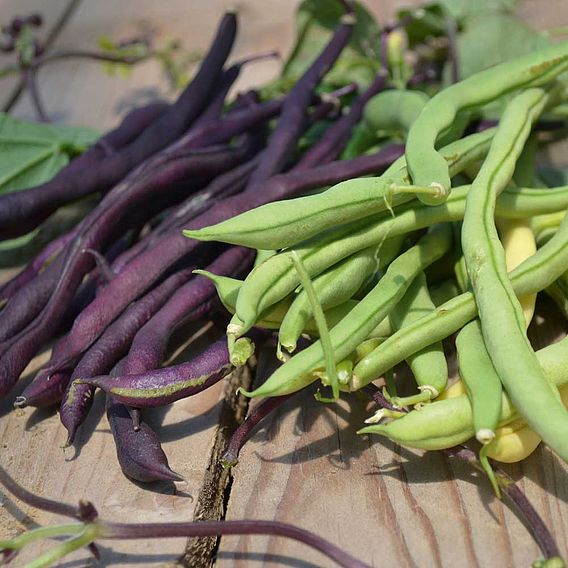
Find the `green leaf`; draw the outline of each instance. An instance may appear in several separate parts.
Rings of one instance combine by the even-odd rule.
[[[0,194],[35,186],[47,181],[69,162],[72,157],[83,152],[99,138],[100,133],[90,128],[64,125],[42,124],[16,119],[5,113],[0,113]],[[38,247],[45,243],[57,233],[65,229],[70,223],[63,223],[60,217],[56,216],[37,229],[16,239],[1,241],[0,246],[0,265],[4,266],[22,261],[27,252],[36,251]]]
[[[460,76],[466,78],[482,70],[497,64],[522,55],[530,53],[547,46],[551,43],[546,35],[530,28],[513,16],[503,13],[493,13],[468,17],[464,25],[464,29],[458,38],[458,45]]]
[[[513,13],[520,0],[438,0],[438,4],[444,6],[453,17],[459,20],[473,16],[486,15],[490,15],[498,12],[507,13]]]
[[[296,11],[296,43],[284,66],[282,77],[285,81],[295,82],[316,58],[329,40],[340,19],[344,12],[341,4],[335,0],[303,0]],[[358,3],[353,2],[357,20],[350,42],[337,61],[336,66],[342,68],[341,81],[342,86],[352,81],[368,83],[369,77],[373,78],[379,67],[379,40],[380,28],[370,13]],[[338,80],[340,74],[334,74],[334,81]]]
[[[96,141],[100,134],[91,128],[62,125],[50,125],[34,123],[16,119],[4,113],[0,113],[0,194],[34,186],[47,181],[69,162],[70,158],[82,152]]]

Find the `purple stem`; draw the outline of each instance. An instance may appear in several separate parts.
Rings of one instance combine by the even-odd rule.
[[[249,188],[262,183],[275,174],[280,172],[290,157],[305,126],[307,109],[313,97],[313,92],[323,77],[333,65],[348,42],[355,23],[353,12],[349,9],[326,46],[288,94],[277,125],[271,137],[268,148],[258,168],[253,174],[249,183]]]
[[[225,467],[232,467],[237,465],[239,454],[243,446],[250,438],[252,433],[260,421],[278,408],[296,393],[292,394],[267,398],[255,406],[249,413],[246,418],[233,433],[222,458],[222,462]]]
[[[289,524],[276,521],[254,520],[234,520],[230,521],[202,521],[183,523],[152,523],[136,525],[130,524],[107,523],[104,538],[115,539],[132,539],[182,537],[207,537],[225,535],[267,535],[278,536],[298,541],[320,552],[343,568],[371,568],[369,564],[364,563],[330,542],[309,531]]]
[[[96,519],[104,528],[101,538],[114,539],[138,539],[180,537],[199,537],[218,536],[227,534],[238,535],[249,535],[256,534],[280,536],[301,542],[319,551],[345,568],[370,568],[369,565],[357,559],[326,540],[304,529],[276,521],[250,520],[218,521],[202,521],[182,523],[154,523],[132,524],[106,522],[96,516],[96,510],[90,502],[82,502],[82,506],[76,507],[40,497],[29,492],[14,481],[0,465],[0,483],[17,498],[32,507],[85,521],[86,516],[91,522]],[[130,429],[131,435],[138,435]]]
[[[557,545],[552,535],[543,520],[519,487],[508,474],[493,464],[493,467],[500,482],[501,490],[514,506],[541,550],[546,559],[560,557],[560,553]],[[442,451],[450,457],[455,457],[472,465],[477,469],[482,469],[474,451],[464,446],[458,446]]]
[[[324,161],[328,162],[337,158],[343,149],[350,137],[354,126],[361,120],[364,108],[368,101],[375,95],[385,89],[386,79],[385,75],[379,74],[368,88],[353,103],[348,113],[343,116],[327,129],[320,141],[311,148],[307,150],[294,169],[299,170],[318,166]]]
[[[555,541],[543,520],[528,500],[526,496],[510,477],[502,470],[492,464],[502,491],[510,500],[525,523],[540,549],[546,558],[561,557]],[[458,458],[483,471],[474,451],[464,446],[460,445],[441,451],[448,456]],[[395,409],[384,397],[380,389],[372,383],[363,388],[381,408],[406,412],[404,409]]]

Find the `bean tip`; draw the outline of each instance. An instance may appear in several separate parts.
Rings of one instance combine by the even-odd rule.
[[[25,408],[27,405],[27,398],[24,396],[17,396],[13,404],[14,408]]]
[[[495,432],[488,428],[482,428],[477,431],[475,435],[476,438],[481,444],[486,445],[490,443],[495,437]]]
[[[223,468],[225,469],[229,469],[237,465],[238,463],[238,458],[228,452],[221,458],[220,462]]]

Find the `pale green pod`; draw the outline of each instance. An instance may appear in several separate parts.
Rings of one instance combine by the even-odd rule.
[[[363,114],[363,119],[371,130],[377,132],[384,132],[387,134],[391,134],[399,132],[406,134],[430,98],[424,92],[406,90],[390,89],[382,92],[374,96],[366,105]]]
[[[465,442],[475,435],[471,402],[466,394],[453,398],[436,401],[422,407],[418,410],[413,410],[403,417],[386,424],[375,424],[362,428],[358,433],[377,434],[385,436],[397,443],[418,449],[433,450],[442,450]],[[548,380],[558,388],[568,383],[568,337],[559,342],[539,350],[536,355]],[[507,395],[503,392],[499,399],[501,412],[499,426],[503,426],[518,418],[518,414]]]
[[[442,340],[462,328],[477,316],[477,308],[473,293],[467,292],[455,297],[437,308],[433,313],[423,317],[412,324],[396,332],[355,366],[353,374],[352,390],[356,390],[371,382],[402,361],[409,355],[436,341]],[[510,275],[515,294],[522,295],[539,292],[551,284],[564,272],[568,262],[568,217],[566,217],[556,234],[532,256],[519,265]]]
[[[464,326],[457,336],[456,345],[460,375],[466,387],[472,407],[474,428],[476,437],[482,444],[488,444],[495,436],[495,431],[499,422],[501,413],[501,406],[502,384],[485,346],[479,320],[476,319]]]
[[[331,329],[330,335],[334,358],[336,362],[346,358],[368,335],[376,325],[384,319],[404,294],[409,285],[420,271],[446,253],[451,245],[451,232],[447,226],[436,226],[414,246],[393,261],[382,278],[371,292],[343,319]],[[314,380],[313,372],[322,367],[324,362],[322,346],[319,341],[296,355],[275,371],[265,382],[252,392],[244,394],[248,396],[276,396],[290,393],[299,390]]]
[[[373,246],[361,251],[331,267],[313,280],[313,285],[319,301],[324,311],[337,306],[348,300],[381,268],[388,265],[399,252],[402,238],[396,237],[388,240],[379,247]],[[301,290],[295,297],[281,324],[279,332],[279,343],[289,352],[294,352],[297,341],[313,314],[309,299],[305,290]]]
[[[451,175],[444,157],[436,148],[439,137],[452,126],[459,111],[472,109],[492,101],[507,93],[517,89],[545,85],[568,68],[568,42],[564,42],[489,68],[474,75],[441,91],[428,102],[410,130],[407,141],[405,155],[412,180],[417,185],[428,186],[433,185],[441,187],[447,194],[451,186]],[[440,201],[427,196],[419,196],[426,204],[436,204]]]
[[[406,360],[410,367],[415,378],[420,394],[406,398],[397,398],[392,402],[397,406],[403,406],[425,402],[437,397],[446,387],[448,380],[448,367],[441,342],[436,342],[410,355]],[[425,275],[421,272],[410,286],[401,301],[394,308],[389,315],[392,326],[395,330],[401,329],[424,316],[435,311],[435,306],[430,297]]]
[[[500,379],[510,398],[528,424],[564,461],[568,462],[568,413],[555,390],[546,379],[527,337],[523,312],[508,275],[503,247],[499,241],[494,219],[496,197],[509,183],[532,126],[549,102],[552,95],[540,88],[531,88],[516,96],[508,105],[500,120],[498,129],[487,157],[468,194],[462,233],[462,246],[468,272],[478,308],[485,345]]]

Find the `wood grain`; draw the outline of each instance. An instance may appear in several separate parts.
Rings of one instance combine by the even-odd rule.
[[[539,556],[539,551],[526,529],[510,508],[494,498],[487,480],[467,465],[448,458],[439,452],[424,453],[403,448],[378,437],[362,437],[355,434],[374,408],[367,400],[355,395],[345,396],[338,405],[319,404],[313,399],[313,391],[297,394],[264,423],[244,449],[237,465],[226,519],[248,518],[273,519],[298,525],[327,538],[373,566],[527,566]],[[520,465],[504,467],[520,484],[557,539],[563,555],[568,554],[566,531],[568,520],[568,468],[545,449],[541,448]],[[291,541],[272,538],[222,537],[216,566],[280,566],[301,567],[334,565],[319,554]],[[555,309],[545,301],[541,306],[541,313],[531,331],[535,345],[546,345],[566,332],[565,327],[552,318]],[[271,363],[266,362],[264,368],[259,367],[260,381],[269,373]]]

